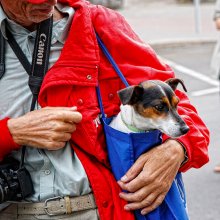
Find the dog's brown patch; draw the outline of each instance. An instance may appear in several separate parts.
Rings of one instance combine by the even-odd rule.
[[[176,108],[179,102],[179,98],[176,96],[172,96],[171,103],[172,106]]]
[[[160,117],[161,118],[165,118],[167,114],[165,111],[159,111],[154,107],[150,107],[144,108],[143,105],[136,105],[135,108],[137,112],[141,115],[146,118],[149,118],[156,119]]]
[[[169,100],[165,95],[162,99],[162,101],[168,108],[169,109],[170,109],[171,105]]]

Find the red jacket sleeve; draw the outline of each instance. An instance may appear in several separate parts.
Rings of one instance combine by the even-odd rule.
[[[204,123],[198,115],[196,109],[190,104],[189,100],[185,94],[179,91],[176,91],[176,95],[180,98],[180,101],[178,105],[178,111],[179,113],[190,128],[189,132],[185,135],[177,139],[180,143],[182,143],[185,148],[187,152],[188,160],[188,162],[183,165],[180,170],[184,172],[185,171],[192,167],[197,168],[201,167],[203,165],[209,161],[208,153],[209,137],[209,131],[205,124]],[[164,134],[163,140],[170,138],[165,135]]]
[[[156,79],[164,81],[176,76],[170,67],[162,62],[151,47],[139,39],[139,38],[133,31],[129,25],[121,15],[116,12],[114,13],[104,8],[100,7],[100,13],[96,13],[94,17],[94,25],[96,30],[103,41],[116,61],[116,62],[130,84],[136,84],[141,82],[141,80]],[[192,167],[198,168],[208,162],[208,154],[209,132],[206,126],[198,114],[194,106],[190,102],[186,94],[177,90],[176,93],[180,100],[178,107],[178,111],[191,130],[185,135],[179,138],[178,141],[182,143],[187,151],[188,161],[181,167],[180,171],[185,171]],[[164,135],[163,139],[165,140],[169,138]],[[105,62],[102,59],[101,63]]]
[[[15,143],[11,135],[7,125],[7,120],[8,122],[9,118],[4,118],[6,119],[0,120],[0,132],[1,130],[0,137],[0,159],[1,161],[4,157],[6,155],[12,151],[13,150],[19,149],[20,147],[19,145]]]

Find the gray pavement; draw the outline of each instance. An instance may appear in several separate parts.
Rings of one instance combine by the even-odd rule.
[[[127,0],[123,9],[119,10],[125,17],[133,28],[144,41],[149,43],[161,57],[165,59],[175,72],[177,76],[183,79],[186,85],[191,102],[195,105],[199,113],[209,128],[211,136],[211,140],[209,152],[210,158],[210,162],[206,165],[199,169],[192,169],[183,175],[187,193],[189,214],[191,220],[220,220],[220,174],[215,174],[213,171],[214,166],[220,162],[220,115],[219,111],[220,107],[220,99],[219,92],[215,92],[207,93],[213,89],[218,89],[218,81],[214,80],[210,77],[210,62],[214,46],[219,34],[216,30],[212,20],[214,8],[214,3],[203,3],[200,8],[201,18],[201,32],[196,34],[195,27],[195,10],[193,4],[178,4],[173,0]]]
[[[213,21],[212,21],[214,9],[214,3],[202,3],[200,7],[201,27],[201,33],[196,33],[195,13],[195,8],[192,3],[190,4],[179,4],[174,0],[125,0],[125,6],[120,11],[125,17],[134,30],[138,33],[141,38],[145,41],[153,44],[154,42],[159,43],[169,42],[191,40],[213,40],[217,39],[217,33]]]

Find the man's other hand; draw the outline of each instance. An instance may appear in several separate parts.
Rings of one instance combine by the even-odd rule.
[[[140,156],[134,164],[129,170],[126,174],[118,183],[123,190],[128,192],[121,192],[119,196],[125,200],[129,203],[125,206],[125,210],[134,210],[141,209],[141,213],[144,215],[150,212],[159,206],[163,201],[166,195],[169,190],[174,179],[184,159],[184,151],[182,146],[179,142],[170,139],[164,143],[152,149],[146,153]]]
[[[36,110],[28,113],[23,116],[17,118],[13,118],[8,120],[8,127],[13,139],[17,144],[22,145],[26,145],[28,146],[51,150],[57,150],[64,147],[67,141],[69,141],[72,133],[76,130],[76,124],[82,120],[82,115],[77,111],[76,107],[46,107],[39,110]]]

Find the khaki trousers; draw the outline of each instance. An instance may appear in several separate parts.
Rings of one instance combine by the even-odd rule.
[[[0,220],[97,220],[101,219],[99,217],[98,210],[96,209],[92,209],[80,211],[75,212],[71,214],[58,215],[54,216],[42,215],[19,215],[17,209],[17,204],[12,204],[7,207],[0,212]]]

